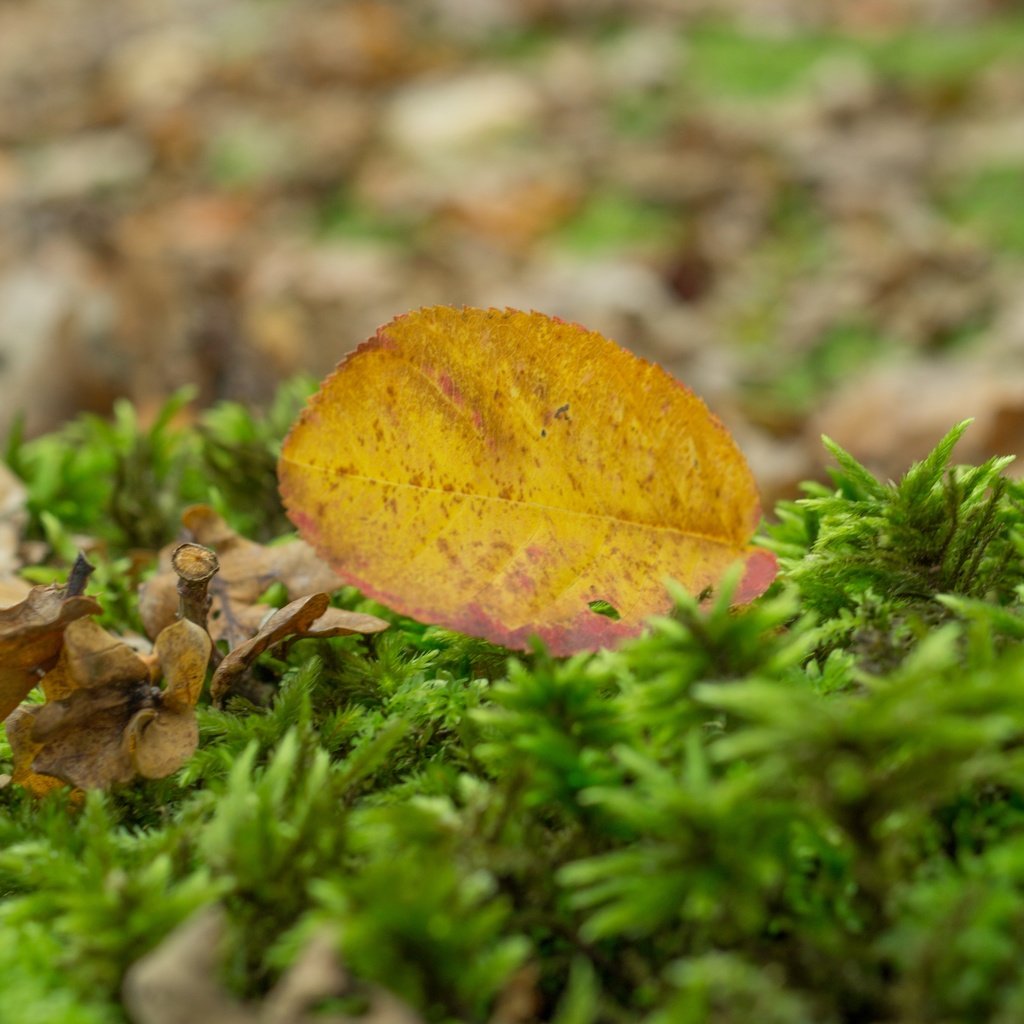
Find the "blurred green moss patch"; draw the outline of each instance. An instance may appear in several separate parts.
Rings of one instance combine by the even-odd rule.
[[[1024,204],[1020,201],[1024,193],[1024,165],[1016,164],[982,169],[951,186],[946,197],[946,207],[950,216],[956,221],[966,226],[988,243],[1015,256],[1024,255]]]
[[[859,59],[889,80],[915,86],[962,83],[998,61],[1016,62],[1024,58],[1024,19],[1015,13],[974,26],[916,31],[898,31],[879,37],[803,32],[798,34],[754,35],[723,23],[707,23],[686,35],[687,74],[700,91],[751,99],[772,97],[804,86],[815,66],[830,59],[848,57]]]

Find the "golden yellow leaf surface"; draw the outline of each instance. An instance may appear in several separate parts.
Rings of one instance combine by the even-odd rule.
[[[314,396],[286,439],[277,471],[288,513],[302,534],[346,581],[402,613],[518,648],[536,634],[558,655],[610,644],[640,631],[646,618],[671,607],[663,581],[674,577],[695,593],[715,585],[728,565],[743,559],[747,568],[736,599],[746,602],[764,590],[776,573],[774,556],[749,544],[761,512],[753,477],[731,436],[700,400],[661,368],[643,360],[593,331],[534,312],[429,307],[398,317],[345,359]],[[605,601],[620,613],[618,619],[595,613],[590,604]]]

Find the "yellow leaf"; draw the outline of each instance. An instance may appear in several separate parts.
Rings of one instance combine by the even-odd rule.
[[[747,569],[735,600],[746,601],[763,591],[776,573],[774,556],[749,545],[760,514],[753,476],[728,432],[697,397],[666,373],[592,331],[536,313],[432,306],[398,317],[344,361],[313,398],[285,441],[279,466],[280,487],[290,516],[302,534],[347,582],[405,614],[519,648],[536,634],[558,655],[605,645],[640,631],[647,616],[670,608],[664,579],[674,577],[696,594],[717,583],[728,565],[742,559]],[[619,613],[618,620],[589,606],[605,601]]]

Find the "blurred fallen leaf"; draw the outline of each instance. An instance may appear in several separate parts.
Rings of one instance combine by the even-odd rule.
[[[820,435],[827,434],[875,473],[894,479],[908,463],[923,458],[951,421],[962,416],[974,417],[974,424],[958,450],[958,457],[965,463],[980,462],[994,453],[1024,455],[1024,376],[1005,359],[994,353],[991,357],[927,362],[920,359],[873,369],[850,380],[820,410],[807,425],[807,444],[811,451],[820,451]]]
[[[566,219],[579,204],[579,186],[575,181],[559,180],[550,170],[545,177],[519,177],[501,175],[481,188],[468,189],[463,181],[444,204],[441,213],[451,218],[453,222],[512,251],[523,251],[538,238]]]
[[[327,932],[316,933],[262,1003],[241,1003],[225,990],[217,975],[226,927],[224,910],[216,905],[201,909],[171,932],[158,947],[128,968],[123,985],[123,1001],[133,1024],[196,1024],[201,1021],[222,1024],[418,1024],[423,1024],[422,1018],[397,997],[377,986],[354,982],[337,959],[332,938]],[[345,1013],[317,1012],[317,1005],[326,999],[344,995],[352,989],[367,998],[368,1010],[356,1018]]]
[[[512,974],[499,993],[487,1024],[526,1024],[537,1021],[541,1005],[541,997],[539,988],[540,971],[536,963],[526,963]]]
[[[225,992],[217,977],[217,962],[224,931],[224,914],[219,906],[210,906],[199,911],[176,928],[153,950],[128,969],[123,982],[123,1000],[130,1019],[137,1024],[195,1024],[201,1020],[221,1024],[253,1024],[256,1016]]]

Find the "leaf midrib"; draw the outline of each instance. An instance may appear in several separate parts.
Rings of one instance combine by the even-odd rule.
[[[515,499],[469,491],[431,487],[419,484],[381,479],[363,474],[346,472],[343,478],[385,486],[397,487],[455,498],[487,501],[552,512],[564,515],[641,527],[648,529],[667,532],[737,550],[745,550],[746,543],[725,537],[708,534],[696,530],[686,529],[596,512],[571,509],[529,500]],[[313,472],[323,477],[329,476],[323,467],[298,461],[282,454],[281,461],[299,469]]]

